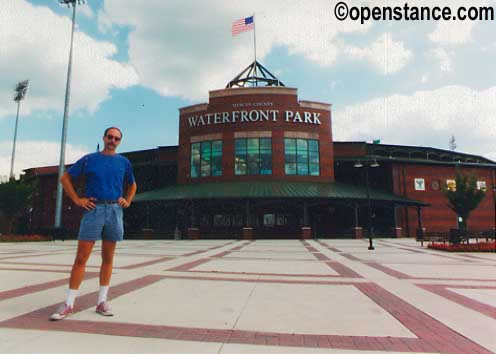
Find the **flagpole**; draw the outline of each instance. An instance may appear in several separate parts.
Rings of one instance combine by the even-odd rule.
[[[255,14],[253,14],[254,33],[254,60],[256,63],[256,29],[255,18]]]
[[[254,70],[255,78],[257,77],[257,73],[256,56],[256,28],[255,17],[255,13],[253,13],[253,24],[254,32],[253,30],[254,36]],[[256,78],[255,80],[256,86],[258,85],[257,80]]]

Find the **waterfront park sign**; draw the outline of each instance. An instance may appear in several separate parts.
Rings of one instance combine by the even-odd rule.
[[[271,109],[254,109],[250,110],[238,110],[227,112],[218,112],[187,116],[189,127],[197,127],[210,125],[244,123],[269,121],[272,122],[276,122],[280,120],[287,122],[307,124],[322,124],[320,120],[320,113],[303,111],[303,112],[287,110],[282,111]]]
[[[274,106],[274,102],[248,102],[246,103],[233,103],[233,108],[239,108],[240,110],[225,112],[217,112],[188,116],[188,122],[190,128],[214,124],[229,124],[240,123],[261,122],[265,121],[270,122],[276,122],[280,120],[287,122],[307,124],[322,124],[320,120],[320,113],[310,112],[301,112],[288,110],[283,112],[276,109],[266,109]]]

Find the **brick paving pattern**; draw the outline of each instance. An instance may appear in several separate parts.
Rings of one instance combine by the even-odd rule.
[[[94,313],[98,284],[99,244],[95,249],[88,265],[88,271],[75,306],[75,315],[58,322],[49,322],[48,318],[65,296],[71,264],[66,261],[75,255],[75,241],[44,243],[0,244],[0,317],[0,338],[4,331],[11,340],[0,341],[0,352],[34,352],[60,333],[90,335],[95,339],[87,342],[88,352],[97,351],[99,342],[116,338],[122,341],[144,340],[143,345],[157,345],[157,340],[172,353],[190,352],[192,345],[204,343],[204,349],[217,353],[265,353],[280,347],[283,353],[297,347],[300,353],[314,353],[318,350],[361,352],[458,353],[495,353],[496,347],[496,255],[446,254],[421,247],[410,239],[376,239],[374,252],[367,250],[368,240],[270,240],[248,241],[219,240],[173,241],[125,241],[119,244],[115,259],[115,269],[109,295],[115,317],[104,318]],[[23,334],[39,333],[32,342],[19,340]],[[63,345],[46,352],[67,352],[71,348]],[[457,269],[450,273],[441,269]]]

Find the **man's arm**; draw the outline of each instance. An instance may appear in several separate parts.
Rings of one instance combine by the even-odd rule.
[[[128,208],[130,206],[133,199],[136,193],[137,187],[136,181],[132,184],[128,186],[127,191],[125,198],[121,197],[118,201],[119,205],[120,205],[124,208]]]
[[[63,176],[61,177],[60,181],[65,191],[69,197],[76,205],[88,210],[95,208],[95,204],[92,202],[96,199],[92,198],[82,198],[78,196],[73,185],[71,177],[69,173],[65,172]]]

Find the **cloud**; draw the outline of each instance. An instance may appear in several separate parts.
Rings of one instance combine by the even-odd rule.
[[[442,48],[436,48],[431,50],[431,54],[439,60],[440,66],[440,70],[443,72],[451,72],[452,70],[452,61],[451,56],[446,49]]]
[[[78,6],[77,11],[87,17],[90,18],[94,17],[94,13],[90,6]]]
[[[459,8],[463,7],[468,10],[473,7],[477,9],[484,17],[484,10],[478,10],[482,7],[494,7],[494,0],[473,0],[469,1],[463,0],[417,0],[414,2],[407,2],[405,0],[387,0],[387,2],[378,3],[369,1],[368,6],[386,6],[403,8],[406,2],[412,10],[413,6],[419,9],[419,13],[423,13],[420,9],[427,7],[432,15],[434,7],[444,8],[445,7],[449,8],[452,18],[457,16],[456,20],[445,20],[441,19],[437,21],[433,19],[424,22],[435,24],[434,28],[428,35],[428,39],[436,45],[447,46],[458,46],[465,45],[473,39],[474,29],[483,22],[489,22],[482,20],[471,20],[469,19],[461,20],[457,17]],[[417,22],[411,22],[419,26],[423,23],[421,21]],[[472,15],[475,10],[470,10]],[[462,15],[468,15],[467,11]]]
[[[427,146],[448,149],[448,143],[451,135],[455,135],[459,151],[484,156],[496,161],[496,148],[494,144],[496,137],[496,130],[494,126],[494,113],[496,109],[496,87],[479,91],[461,86],[449,86],[430,91],[418,91],[411,95],[394,95],[384,98],[374,99],[364,103],[350,106],[333,113],[333,132],[335,141],[364,140],[369,141],[380,138],[382,143],[404,145]]]
[[[455,20],[451,20],[447,21],[443,20],[437,21],[434,31],[429,34],[428,38],[435,44],[449,46],[458,46],[466,44],[472,40],[474,28],[482,21],[466,19],[462,21],[458,18]],[[436,6],[446,6],[450,8],[452,16],[456,16],[459,8],[464,6],[467,10],[472,7],[479,9],[482,7],[494,7],[494,2],[490,0],[472,0],[468,2],[464,0],[430,0],[428,1],[422,0],[422,6],[428,6],[432,9]],[[468,16],[468,11],[463,14]]]
[[[465,20],[467,21],[450,22],[452,21],[440,21],[438,22],[435,30],[429,35],[429,39],[433,42],[438,44],[449,45],[458,45],[465,44],[470,41],[471,37],[472,30],[476,24],[474,22]]]
[[[58,165],[60,157],[60,143],[42,140],[38,141],[33,141],[25,140],[16,142],[16,151],[14,165],[14,172],[17,177],[22,173],[22,169],[45,166]],[[12,149],[12,141],[0,141],[0,179],[4,178],[10,174],[10,170]],[[89,152],[85,147],[68,144],[66,146],[66,163],[72,163]]]
[[[393,41],[391,33],[383,33],[378,39],[369,46],[363,48],[345,45],[343,48],[344,52],[353,59],[365,59],[371,62],[378,70],[387,75],[400,71],[412,58],[412,51],[405,48],[403,43],[398,41]]]
[[[15,105],[12,101],[14,87],[17,82],[26,79],[31,79],[31,87],[22,105],[23,113],[28,114],[34,110],[63,110],[70,39],[71,19],[56,14],[47,7],[35,6],[23,0],[15,1],[3,1],[0,13],[0,70],[3,84],[0,88],[0,117],[15,114]],[[97,110],[100,104],[108,98],[110,89],[115,88],[126,88],[138,82],[138,77],[131,65],[110,59],[117,51],[115,45],[109,42],[96,40],[81,32],[76,30],[74,40],[73,70],[70,107],[72,111],[86,109],[91,112]],[[87,10],[86,14],[91,16],[91,10]]]
[[[436,26],[433,32],[429,34],[429,39],[433,42],[439,45],[454,46],[464,45],[471,41],[475,27],[482,21],[466,19],[462,21],[458,18],[455,20],[445,21],[441,20],[436,22]],[[452,16],[456,16],[460,7],[464,7],[468,10],[476,7],[481,16],[483,10],[478,10],[482,7],[494,7],[494,1],[488,0],[472,0],[469,2],[462,0],[438,1],[430,2],[429,6],[432,8],[437,5],[448,6],[451,10]],[[468,15],[470,13],[465,11],[464,15]],[[469,10],[472,12],[475,10]]]
[[[257,57],[260,61],[274,47],[286,47],[291,55],[300,55],[320,66],[329,66],[335,62],[340,50],[337,39],[339,33],[365,32],[371,27],[371,23],[364,25],[354,21],[337,21],[334,17],[333,3],[325,0],[316,0],[308,3],[297,0],[273,1],[257,0],[249,1],[214,1],[176,0],[165,1],[153,0],[147,1],[146,6],[133,0],[108,0],[98,15],[101,27],[107,31],[111,24],[129,26],[133,29],[129,36],[129,53],[130,63],[139,71],[140,83],[164,95],[175,95],[193,99],[205,99],[209,89],[224,87],[230,79],[253,60],[253,32],[242,34],[232,39],[230,29],[232,21],[255,13],[257,49]]]

